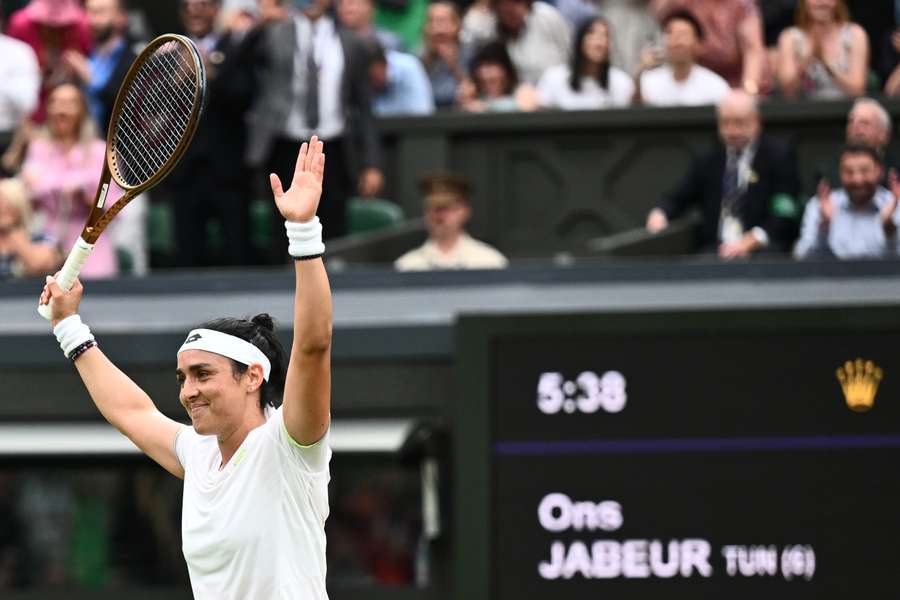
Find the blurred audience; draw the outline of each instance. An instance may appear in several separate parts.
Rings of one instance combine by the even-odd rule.
[[[54,272],[62,263],[62,257],[57,241],[42,233],[32,233],[30,229],[32,212],[26,188],[22,182],[16,179],[1,179],[0,184],[0,281],[12,277],[31,277]]]
[[[762,15],[764,31],[764,41],[766,48],[773,49],[777,47],[779,37],[782,31],[790,27],[794,24],[795,14],[798,0],[765,0],[759,4]],[[772,63],[773,67],[778,63]]]
[[[4,81],[0,89],[0,155],[5,154],[12,142],[16,132],[31,112],[36,108],[41,84],[41,77],[36,55],[30,46],[9,36],[0,33],[0,80]],[[11,175],[12,169],[7,170],[4,160],[0,171],[1,175]],[[4,23],[0,13],[0,27]]]
[[[600,13],[595,3],[587,0],[555,0],[551,3],[570,25],[573,31],[577,30],[587,22],[599,17]]]
[[[885,171],[891,168],[895,168],[900,163],[889,147],[893,132],[893,122],[889,112],[876,100],[864,97],[856,100],[848,115],[846,130],[846,143],[852,145],[867,145],[877,150],[881,156]],[[882,185],[887,185],[886,171],[882,180]],[[837,181],[838,177],[832,180]]]
[[[278,174],[283,182],[291,182],[299,144],[315,133],[324,140],[329,162],[325,174],[323,198],[319,208],[326,237],[338,237],[346,232],[346,200],[357,193],[371,197],[379,192],[383,184],[379,142],[371,111],[371,93],[368,74],[369,57],[363,41],[349,31],[337,29],[330,15],[331,0],[317,0],[302,10],[287,8],[288,17],[263,24],[257,43],[261,70],[261,80],[249,123],[248,155],[251,165]],[[272,211],[272,240],[283,235],[283,221]],[[283,262],[284,252],[282,246],[273,244],[270,261]]]
[[[374,23],[375,11],[375,0],[336,0],[336,14],[340,25],[365,40],[376,40],[385,50],[404,51],[403,42],[392,32],[375,27]]]
[[[383,48],[375,41],[370,41],[371,61],[369,67],[369,80],[373,94],[372,109],[375,114],[382,117],[393,116],[429,115],[433,113],[435,108],[429,79],[420,60],[413,55]]]
[[[671,220],[684,214],[691,208],[698,208],[703,218],[698,235],[700,251],[715,252],[723,259],[745,258],[762,250],[787,251],[796,238],[799,210],[795,202],[799,189],[796,157],[791,149],[761,134],[762,124],[755,98],[740,90],[733,90],[717,106],[717,117],[720,142],[714,149],[696,160],[683,180],[648,216],[646,227],[651,232],[663,231]]]
[[[696,60],[703,66],[717,73],[727,81],[731,87],[740,87],[755,96],[767,88],[767,62],[763,36],[763,23],[756,0],[651,0],[651,8],[663,23],[673,12],[688,11],[701,23],[704,34],[701,45]]]
[[[820,182],[816,196],[809,201],[804,212],[800,238],[793,252],[798,259],[830,259],[891,258],[900,255],[897,233],[900,216],[898,201],[900,194],[900,181],[895,171],[891,171],[889,179],[890,191],[879,184],[884,174],[880,155],[870,146],[850,145],[845,148],[840,159],[840,189],[832,190],[826,181]]]
[[[896,18],[898,25],[894,30],[884,37],[881,49],[881,75],[884,82],[884,94],[895,97],[900,96],[900,5],[898,5],[898,13]]]
[[[665,55],[660,54],[657,49],[649,48],[642,54],[642,64],[638,74],[638,82],[635,101],[651,106],[684,106],[716,104],[729,92],[729,85],[724,79],[712,71],[695,63],[704,37],[704,30],[695,17],[687,11],[670,13],[663,23],[665,38]]]
[[[50,91],[47,104],[47,118],[45,127],[37,131],[30,142],[22,170],[22,176],[30,191],[35,215],[35,229],[59,241],[66,253],[79,237],[94,200],[97,185],[105,159],[105,143],[97,136],[95,127],[88,113],[86,98],[75,84],[61,84]],[[115,276],[118,272],[117,258],[111,236],[101,236],[81,272],[81,278],[98,278]],[[117,199],[111,192],[109,204]]]
[[[457,103],[460,84],[468,79],[467,70],[472,54],[460,41],[461,23],[459,10],[454,2],[447,0],[435,0],[428,7],[426,20],[423,31],[423,48],[420,57],[430,80],[435,104],[437,108],[451,108]]]
[[[177,266],[194,267],[214,264],[243,265],[250,263],[248,233],[248,199],[251,195],[250,174],[244,163],[247,140],[245,116],[251,105],[257,84],[252,62],[251,45],[244,31],[216,29],[221,7],[218,0],[180,0],[180,15],[185,32],[197,44],[207,69],[207,97],[203,116],[191,145],[165,183],[170,192],[175,221],[176,261]],[[222,227],[222,256],[214,256],[206,233],[210,220],[216,220]]]
[[[425,209],[425,220],[428,232],[428,239],[424,245],[401,256],[395,263],[395,268],[400,271],[414,271],[448,269],[500,269],[508,266],[508,260],[494,248],[469,236],[465,228],[473,213],[470,202],[471,186],[467,179],[450,173],[437,173],[424,177],[420,182],[420,189],[424,197]]]
[[[662,47],[662,34],[659,23],[649,10],[649,0],[598,0],[602,15],[608,22],[615,41],[611,46],[612,64],[630,75],[637,73],[641,63],[641,52],[648,47]]]
[[[848,144],[861,145],[867,145],[884,152],[891,138],[893,126],[891,117],[887,110],[877,101],[871,98],[861,98],[856,100],[848,115],[846,130],[846,140]]]
[[[857,24],[851,22],[844,0],[799,0],[796,15],[796,25],[782,32],[779,42],[777,78],[781,92],[785,97],[798,98],[829,99],[860,96],[865,92],[868,74],[869,56],[869,44],[866,32]]]
[[[463,109],[470,112],[501,112],[532,111],[538,108],[537,91],[528,83],[520,84],[515,69],[503,43],[494,41],[482,47],[473,59],[471,67],[472,83],[461,86],[460,95],[460,102]]]
[[[90,112],[101,134],[105,136],[117,92],[137,54],[132,50],[126,35],[128,28],[128,17],[126,0],[86,0],[85,5],[88,22],[94,43],[94,50],[86,57],[77,50],[68,50],[63,55],[63,60],[77,79],[84,87],[88,101]]]
[[[7,34],[28,44],[36,53],[42,74],[42,90],[38,107],[33,115],[33,119],[39,123],[43,122],[45,114],[45,105],[50,89],[70,79],[73,75],[70,68],[63,57],[67,50],[74,50],[86,56],[91,48],[92,42],[85,12],[77,0],[31,0],[27,6],[11,15],[8,27]]]
[[[572,34],[570,25],[554,7],[542,1],[530,0],[491,0],[491,12],[488,21],[492,26],[484,31],[473,31],[468,37],[480,45],[495,37],[505,43],[507,50],[519,77],[522,81],[535,85],[547,68],[568,62],[571,45]]]
[[[94,43],[93,51],[86,57],[77,50],[67,50],[63,55],[63,61],[85,92],[90,112],[100,135],[105,137],[118,90],[136,56],[127,35],[129,24],[127,0],[86,0],[85,7],[88,22]],[[117,218],[112,233],[117,250],[126,253],[131,272],[137,275],[145,275],[149,269],[146,234],[147,194],[142,194],[130,202],[127,211],[123,211]]]
[[[576,34],[571,65],[557,65],[546,70],[537,87],[538,98],[542,107],[569,110],[585,110],[629,106],[635,92],[635,85],[630,76],[610,64],[611,34],[609,24],[604,18],[596,18],[583,24]]]

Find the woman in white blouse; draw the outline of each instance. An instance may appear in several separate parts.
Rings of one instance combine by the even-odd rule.
[[[582,25],[576,35],[572,65],[563,64],[547,69],[538,83],[538,99],[542,107],[567,110],[586,110],[629,106],[635,89],[633,79],[623,71],[610,65],[610,27],[606,20],[598,17]]]

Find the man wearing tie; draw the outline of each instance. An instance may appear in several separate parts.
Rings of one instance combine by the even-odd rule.
[[[261,71],[260,93],[251,112],[248,152],[249,163],[275,173],[284,181],[291,180],[298,146],[314,134],[324,141],[329,166],[324,175],[323,196],[318,215],[329,224],[328,235],[335,238],[345,232],[347,199],[353,195],[374,196],[382,186],[379,143],[372,118],[368,71],[368,55],[362,41],[352,33],[338,29],[329,14],[331,0],[295,0],[293,8],[284,7],[284,18],[276,18],[263,25],[259,31],[256,51]],[[280,249],[275,254],[279,261],[283,253]]]
[[[671,219],[679,217],[692,207],[699,209],[703,218],[696,237],[699,251],[716,252],[721,259],[745,258],[764,250],[786,252],[797,235],[800,208],[796,201],[799,188],[795,154],[786,146],[760,135],[762,127],[755,99],[743,91],[733,90],[717,106],[717,121],[720,141],[712,151],[696,159],[686,177],[648,215],[646,227],[651,233],[666,229]]]

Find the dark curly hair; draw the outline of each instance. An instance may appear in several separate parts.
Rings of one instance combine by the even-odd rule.
[[[286,354],[283,347],[274,330],[274,320],[268,313],[261,313],[248,320],[228,317],[210,320],[197,326],[197,328],[209,329],[235,336],[252,344],[261,350],[271,363],[271,369],[268,381],[264,382],[260,389],[260,408],[264,410],[266,406],[279,407],[282,401],[286,372]],[[248,366],[231,359],[233,375],[238,378],[247,371]]]

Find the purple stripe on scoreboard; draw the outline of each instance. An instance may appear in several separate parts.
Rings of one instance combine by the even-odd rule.
[[[663,438],[600,440],[582,440],[535,442],[496,442],[494,446],[495,453],[499,455],[548,455],[571,454],[640,454],[673,453],[701,453],[810,450],[836,450],[900,448],[900,435],[840,435],[832,436],[750,437],[712,438]]]

